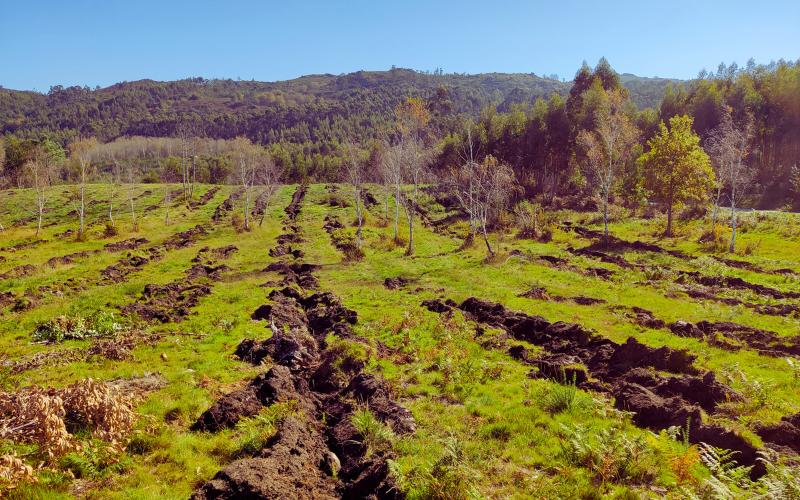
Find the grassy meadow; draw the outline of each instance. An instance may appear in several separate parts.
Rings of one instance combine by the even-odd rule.
[[[499,329],[479,327],[460,314],[444,316],[426,310],[422,300],[480,298],[550,320],[578,323],[620,344],[631,336],[647,346],[683,349],[697,356],[696,364],[745,397],[704,418],[736,431],[760,448],[764,444],[754,429],[800,411],[800,359],[766,355],[746,346],[734,350],[635,323],[628,313],[634,305],[667,322],[732,322],[790,337],[800,334],[800,315],[763,315],[753,305],[798,304],[799,299],[775,299],[749,290],[723,289],[718,294],[753,306],[688,297],[682,285],[681,273],[731,277],[787,293],[800,292],[800,214],[742,212],[738,255],[718,253],[700,241],[709,220],[680,221],[674,238],[661,238],[662,218],[619,217],[611,223],[611,233],[622,240],[650,242],[685,255],[626,250],[614,253],[634,265],[626,268],[569,251],[593,243],[569,227],[602,228],[598,214],[557,211],[549,242],[518,238],[512,224],[491,234],[498,255],[489,259],[481,240],[463,249],[464,223],[438,227],[415,220],[413,256],[393,238],[393,223],[385,218],[382,188],[369,186],[379,203],[366,211],[362,260],[346,260],[323,229],[326,215],[336,215],[353,234],[354,208],[331,205],[331,198],[351,199],[347,186],[311,185],[297,221],[302,237],[303,262],[319,264],[320,289],[333,292],[359,316],[354,332],[370,340],[367,370],[385,377],[400,403],[411,411],[418,426],[413,434],[391,437],[396,454],[390,468],[403,492],[411,498],[720,498],[717,481],[736,496],[755,496],[760,490],[723,481],[702,459],[697,448],[667,430],[655,432],[637,427],[608,395],[528,375],[532,367],[509,356],[507,347],[525,342],[507,338]],[[265,302],[277,275],[264,269],[279,259],[270,256],[296,186],[282,186],[269,201],[262,222],[256,216],[249,231],[237,232],[230,219],[242,210],[238,203],[215,223],[211,215],[237,187],[224,185],[207,203],[193,207],[177,199],[169,204],[169,224],[163,194],[180,186],[140,185],[134,188],[138,227],[134,232],[125,191],[114,193],[114,230],[107,229],[109,186],[90,185],[86,238],[76,239],[77,220],[67,187],[51,188],[41,236],[35,245],[34,196],[32,190],[0,190],[0,275],[30,265],[24,276],[0,279],[0,350],[0,390],[10,393],[31,385],[60,388],[86,378],[110,382],[134,399],[135,425],[118,452],[111,452],[86,429],[75,431],[82,448],[52,459],[35,444],[0,438],[0,456],[13,454],[34,469],[35,480],[26,480],[3,493],[10,498],[187,498],[200,484],[275,432],[276,422],[294,410],[291,405],[278,405],[219,433],[194,432],[188,428],[219,396],[244,385],[267,368],[242,362],[232,355],[242,338],[267,339],[271,330],[250,315]],[[235,245],[239,250],[223,260],[226,267],[182,322],[153,323],[123,316],[120,309],[136,301],[147,285],[180,281],[200,249]],[[88,318],[101,312],[111,313],[124,331],[139,337],[123,360],[83,355],[95,339],[69,339],[53,343],[34,342],[37,327],[59,316]],[[145,255],[146,249],[199,224],[206,226],[206,234],[141,266],[121,283],[103,283],[100,272],[129,254]],[[431,221],[452,215],[426,194],[421,203]],[[108,251],[104,245],[137,237],[149,240],[134,250]],[[48,263],[51,258],[90,251],[68,263]],[[717,256],[753,264],[749,269],[728,265]],[[390,290],[384,280],[401,277],[408,282]],[[533,287],[547,292],[533,299],[522,295]],[[565,258],[568,264],[554,265],[538,256]],[[586,305],[574,302],[575,296],[603,300]],[[591,269],[606,268],[614,274],[604,279]],[[401,215],[400,235],[406,239],[407,226]],[[195,199],[214,187],[202,185]]]

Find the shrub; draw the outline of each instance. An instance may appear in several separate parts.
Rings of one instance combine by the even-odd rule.
[[[714,228],[703,233],[700,237],[698,241],[707,252],[716,253],[725,252],[728,248],[728,241],[727,237],[724,233],[724,229],[721,225],[717,224]]]
[[[685,207],[680,213],[678,217],[680,221],[686,221],[702,219],[707,215],[708,211],[708,207],[704,204],[692,204]]]
[[[589,399],[579,392],[575,384],[574,379],[564,384],[553,384],[545,394],[542,400],[542,405],[545,410],[552,414],[567,412],[583,409],[589,406]]]
[[[93,441],[89,442],[84,442],[80,451],[72,452],[61,458],[59,464],[62,468],[71,472],[75,478],[82,479],[96,479],[104,477],[111,473],[118,473],[123,472],[127,467],[127,462],[120,461],[117,449],[102,442]]]
[[[646,281],[656,281],[673,280],[676,276],[674,270],[666,267],[658,266],[647,266],[642,269],[642,272]]]
[[[568,463],[585,467],[594,474],[596,479],[604,484],[614,482],[618,483],[637,484],[645,483],[653,479],[657,470],[654,455],[648,449],[642,436],[630,438],[614,429],[603,429],[597,433],[588,431],[582,426],[569,427],[562,425],[564,436],[561,442],[561,455]]]
[[[526,200],[519,203],[515,206],[516,223],[519,231],[516,236],[519,238],[528,238],[535,239],[546,242],[551,240],[555,223],[554,215],[546,213],[539,203],[532,203]]]
[[[7,492],[22,483],[29,483],[36,482],[32,467],[24,462],[14,454],[5,454],[0,456],[0,491],[5,491]]]
[[[114,445],[125,441],[130,433],[135,420],[135,415],[132,409],[131,401],[107,385],[89,378],[77,382],[60,391],[60,395],[63,400],[68,428],[75,429],[89,429],[96,438],[109,442]]]
[[[744,244],[739,245],[737,249],[737,253],[741,255],[749,256],[755,253],[760,246],[761,240],[754,241],[744,242]]]
[[[243,216],[237,212],[231,215],[231,224],[234,229],[237,233],[241,233],[245,231],[244,220]]]
[[[114,336],[124,328],[112,312],[100,311],[84,318],[80,316],[71,317],[67,316],[60,316],[38,324],[33,334],[33,340],[37,342],[56,343],[72,339],[80,340],[89,338],[108,337]]]
[[[327,194],[322,202],[332,207],[338,207],[345,208],[350,206],[350,202],[343,196],[337,192],[332,192]]]
[[[116,226],[109,222],[107,222],[104,227],[103,236],[106,238],[117,236],[119,232]]]

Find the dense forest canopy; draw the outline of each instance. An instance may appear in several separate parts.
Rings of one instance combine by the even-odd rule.
[[[783,61],[764,66],[720,66],[715,73],[702,72],[691,82],[617,74],[603,58],[594,69],[584,64],[571,83],[529,74],[485,74],[473,75],[426,73],[396,68],[382,72],[359,72],[343,75],[313,75],[276,83],[195,78],[171,82],[142,81],[121,83],[105,88],[53,86],[47,94],[0,89],[0,132],[4,137],[2,150],[6,183],[21,184],[22,165],[32,157],[33,147],[45,140],[51,150],[56,144],[64,148],[79,138],[94,137],[109,145],[95,155],[102,167],[136,156],[142,179],[158,180],[157,170],[168,169],[180,149],[156,138],[177,137],[182,126],[203,139],[196,145],[203,181],[222,182],[231,168],[223,141],[242,136],[267,147],[287,179],[338,179],[343,161],[343,144],[352,139],[371,151],[369,157],[377,162],[382,143],[391,143],[396,138],[395,109],[409,97],[422,97],[432,117],[427,129],[437,154],[433,163],[439,171],[454,166],[463,147],[465,126],[473,127],[476,150],[510,165],[527,195],[544,194],[551,196],[590,191],[591,181],[581,169],[587,156],[578,143],[578,134],[595,126],[597,110],[607,92],[622,88],[628,102],[626,110],[639,132],[640,154],[662,122],[676,115],[691,115],[695,132],[705,142],[728,109],[736,120],[752,119],[755,127],[747,158],[757,172],[748,202],[764,206],[780,206],[794,197],[800,144],[800,64]],[[616,191],[628,204],[642,204],[646,198],[641,168],[631,155]],[[65,180],[70,176],[67,168],[60,173]]]

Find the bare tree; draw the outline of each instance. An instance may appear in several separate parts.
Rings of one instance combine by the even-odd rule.
[[[387,147],[386,153],[383,158],[382,163],[382,174],[386,191],[386,214],[388,219],[389,213],[389,204],[390,192],[394,190],[394,241],[400,242],[399,231],[399,218],[401,199],[401,194],[403,179],[403,155],[402,144]]]
[[[499,162],[493,157],[489,155],[480,163],[476,162],[473,156],[468,157],[461,166],[452,169],[447,182],[451,191],[467,214],[470,220],[471,231],[480,231],[489,254],[494,257],[495,252],[490,242],[487,229],[508,204],[510,200],[518,189],[512,168],[505,164]]]
[[[108,176],[109,191],[108,192],[108,218],[109,222],[112,226],[115,224],[113,216],[113,211],[114,199],[117,193],[119,186],[120,174],[120,170],[118,161],[115,158],[112,164],[112,169]]]
[[[78,186],[76,200],[76,210],[79,220],[79,231],[78,235],[79,239],[83,239],[85,232],[86,185],[90,179],[92,166],[91,161],[92,150],[98,145],[96,139],[92,138],[73,142],[70,146],[70,153],[76,165]]]
[[[25,173],[27,174],[31,186],[34,190],[36,195],[36,203],[38,220],[37,223],[36,238],[40,236],[48,189],[51,184],[52,179],[51,172],[46,161],[39,155],[35,155],[34,159],[27,161],[24,166]]]
[[[258,164],[256,173],[257,181],[262,187],[262,194],[264,197],[263,203],[265,208],[260,214],[259,223],[259,228],[263,223],[266,212],[266,207],[276,190],[282,174],[282,170],[269,154],[263,154],[261,159]]]
[[[445,176],[444,181],[447,189],[454,194],[462,209],[468,215],[469,227],[469,232],[463,246],[466,247],[471,246],[479,226],[477,215],[478,211],[477,204],[477,191],[476,178],[468,173],[475,171],[478,167],[477,152],[472,136],[472,127],[470,123],[466,130],[467,135],[460,154],[461,160],[459,167],[450,171],[449,175]]]
[[[347,141],[345,145],[347,152],[347,161],[345,173],[348,182],[353,189],[357,224],[356,239],[357,245],[360,246],[362,242],[363,208],[362,202],[365,173],[365,164],[359,156],[357,147],[351,141]]]
[[[428,177],[429,151],[425,148],[424,137],[430,118],[430,114],[423,100],[419,98],[407,98],[405,102],[401,103],[397,108],[395,112],[399,137],[399,143],[395,146],[399,163],[400,182],[396,186],[396,195],[403,203],[406,213],[409,230],[409,238],[406,255],[414,255],[414,230],[413,226],[414,216],[418,206],[418,194],[419,186]],[[400,183],[410,184],[410,189],[404,191],[400,189]]]
[[[745,161],[749,153],[749,144],[753,134],[753,126],[752,117],[748,116],[740,125],[735,124],[731,114],[731,109],[727,108],[719,125],[712,132],[707,144],[717,178],[717,191],[714,209],[712,216],[712,223],[716,225],[717,213],[720,202],[720,196],[723,189],[727,188],[729,195],[732,234],[729,249],[732,254],[735,250],[737,231],[737,214],[736,210],[738,198],[747,188],[752,181],[754,176],[751,168]]]
[[[232,152],[233,159],[237,167],[238,178],[243,190],[243,202],[244,230],[250,230],[249,222],[250,202],[252,194],[252,188],[255,181],[257,166],[263,155],[260,147],[252,144],[250,140],[244,137],[239,137],[234,140]]]
[[[595,131],[582,130],[578,136],[578,141],[585,149],[587,178],[596,185],[603,202],[604,237],[607,243],[609,234],[608,221],[608,210],[610,196],[626,163],[630,157],[633,149],[638,140],[638,132],[625,110],[625,106],[627,99],[622,90],[615,90],[608,93],[597,111]]]
[[[138,231],[138,225],[135,208],[135,194],[136,188],[133,165],[129,163],[126,169],[127,179],[127,192],[130,209],[132,227],[134,231]]]
[[[176,131],[179,141],[179,146],[181,161],[180,165],[181,169],[182,193],[184,203],[188,203],[192,196],[194,185],[195,151],[195,131],[193,125],[187,122],[183,121],[178,124]]]

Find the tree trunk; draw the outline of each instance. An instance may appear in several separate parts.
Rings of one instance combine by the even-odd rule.
[[[110,223],[113,227],[114,223],[113,214],[113,192],[112,194],[109,198],[109,210],[108,215]]]
[[[189,195],[191,201],[192,200],[194,196],[194,192],[196,181],[196,157],[195,155],[192,159],[192,171],[191,178],[190,191]]]
[[[489,240],[485,222],[482,222],[481,226],[482,228],[482,232],[485,244],[490,255],[492,258],[495,254]]]
[[[84,231],[85,195],[85,187],[82,180],[80,188],[80,196],[79,219],[79,226],[80,224],[79,234],[82,238]]]
[[[667,212],[668,216],[667,225],[665,233],[666,238],[667,237],[671,237],[672,235],[672,230],[671,232],[672,224],[672,213],[673,207],[671,201],[668,205],[668,209]]]
[[[134,231],[138,230],[135,212],[134,199],[133,191],[131,190],[129,198],[130,204],[131,216],[132,226]]]
[[[608,215],[608,208],[609,198],[607,192],[604,196],[603,216],[604,224],[604,243],[607,247],[609,238]]]
[[[44,206],[43,208],[44,203],[40,198],[38,201],[38,221],[36,235],[37,240],[40,235],[42,229],[43,211]]]
[[[398,185],[396,189],[395,200],[395,206],[394,229],[394,240],[399,242],[399,203],[400,189]]]
[[[249,187],[244,187],[245,192],[244,215],[244,229],[249,231],[249,214],[250,192]]]
[[[414,254],[413,228],[413,210],[409,208],[407,210],[409,230],[409,237],[408,246],[406,252],[406,256],[410,256]]]
[[[735,185],[732,185],[731,194],[731,216],[732,234],[729,249],[730,253],[735,253],[735,248],[737,229],[737,217],[735,203]]]
[[[165,203],[165,225],[170,225],[169,210],[170,199],[169,190],[169,185],[165,185],[165,199],[164,197]]]
[[[386,195],[385,198],[385,217],[388,223],[389,217],[390,194],[390,190],[388,186],[388,184],[385,188]]]
[[[362,238],[362,212],[360,200],[361,195],[360,194],[360,190],[356,190],[356,205],[357,227],[356,236],[357,242],[360,247]]]

